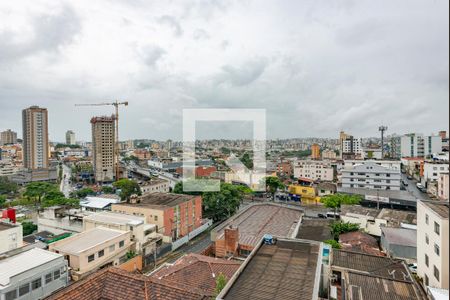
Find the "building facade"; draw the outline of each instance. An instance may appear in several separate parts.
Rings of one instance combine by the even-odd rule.
[[[15,224],[3,222],[0,222],[0,254],[17,248],[22,246],[23,233],[22,232],[22,226],[19,224]]]
[[[114,181],[115,175],[115,116],[108,117],[104,116],[102,117],[94,117],[91,119],[92,135],[92,147],[93,157],[94,177],[97,182],[109,182]]]
[[[1,132],[0,137],[0,143],[3,145],[12,144],[16,144],[17,142],[17,133],[11,130],[12,129],[8,129],[5,131]]]
[[[68,130],[65,135],[66,140],[66,144],[69,145],[74,145],[76,143],[75,138],[75,134],[72,130]]]
[[[440,174],[437,185],[438,197],[440,200],[444,200],[448,201],[449,199],[449,172],[445,172]]]
[[[360,157],[361,159],[363,156],[363,154],[362,139],[358,139],[353,137],[354,136],[348,136],[346,139],[342,140],[342,157],[344,158],[348,156]]]
[[[170,185],[169,181],[162,179],[155,179],[157,180],[152,180],[144,183],[140,185],[140,188],[143,195],[153,193],[168,193],[170,189]]]
[[[0,261],[1,276],[0,285],[0,300],[27,299],[43,299],[60,289],[66,287],[68,283],[67,261],[64,259],[63,255],[37,248],[32,249],[15,254]]]
[[[423,285],[435,288],[449,289],[449,241],[448,237],[449,233],[449,206],[448,202],[430,201],[418,201],[417,206],[417,275],[423,279]]]
[[[320,157],[320,146],[316,143],[311,146],[311,159],[320,159],[321,155]]]
[[[329,163],[321,161],[315,161],[303,160],[305,161],[299,160],[294,165],[294,178],[307,178],[312,180],[333,181],[334,177],[334,169]]]
[[[49,165],[49,151],[48,128],[48,113],[46,108],[41,108],[37,106],[32,106],[22,111],[23,141],[23,164],[24,168],[35,170],[36,169],[47,169]]]
[[[342,188],[360,188],[384,190],[400,190],[401,174],[400,169],[384,166],[374,161],[366,160],[368,161],[360,161],[360,163],[342,169]]]
[[[402,136],[400,142],[401,146],[401,157],[424,157],[432,155],[434,153],[438,153],[442,152],[442,138],[439,136],[424,136],[420,134],[413,133]]]
[[[424,185],[428,186],[428,182],[436,182],[439,180],[440,176],[443,172],[448,174],[449,170],[449,163],[429,161],[425,161],[423,167],[423,176],[420,178],[423,180],[421,180]]]

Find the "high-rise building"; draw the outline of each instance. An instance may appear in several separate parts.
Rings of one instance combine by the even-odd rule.
[[[103,117],[94,117],[90,120],[92,128],[92,148],[93,158],[94,174],[96,182],[110,182],[114,180],[115,168],[115,160],[114,156],[115,152],[115,117],[101,116]]]
[[[41,108],[37,106],[32,106],[22,111],[23,139],[23,164],[24,168],[33,170],[40,169],[47,169],[49,165],[49,151],[48,128],[48,113],[46,108]]]
[[[76,143],[75,138],[75,134],[72,130],[68,130],[66,133],[65,138],[66,136],[66,144],[70,145],[74,145]]]
[[[356,157],[362,158],[363,156],[362,139],[358,139],[353,137],[353,136],[348,135],[341,143],[341,150],[342,148],[341,154],[341,158]]]
[[[316,143],[311,146],[311,159],[319,159],[321,158],[320,151],[320,146]]]
[[[16,144],[17,142],[17,133],[11,130],[12,129],[8,129],[5,131],[1,132],[0,139],[0,143],[4,145],[9,144]]]
[[[412,133],[413,134],[408,134],[401,137],[401,157],[425,157],[433,154],[442,152],[442,140],[441,136],[424,136],[420,134]]]
[[[439,131],[439,135],[442,139],[446,139],[447,137],[447,132],[445,131]]]

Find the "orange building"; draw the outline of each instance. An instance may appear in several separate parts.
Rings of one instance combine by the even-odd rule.
[[[311,158],[314,159],[319,159],[321,158],[320,151],[320,146],[317,144],[313,144],[311,147]]]

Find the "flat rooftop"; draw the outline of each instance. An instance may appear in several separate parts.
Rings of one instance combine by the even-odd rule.
[[[216,230],[217,234],[217,239],[221,239],[223,237],[225,228],[229,228],[230,224],[234,228],[239,228],[239,244],[243,245],[256,246],[262,238],[264,234],[268,234],[280,237],[290,237],[293,233],[298,224],[303,213],[300,208],[291,206],[263,203],[265,204],[255,204],[248,207],[224,223]]]
[[[174,207],[182,203],[192,200],[199,196],[186,195],[182,194],[166,193],[153,193],[145,195],[138,197],[138,203],[118,203],[117,205],[131,206],[138,207],[161,208],[165,208]]]
[[[91,248],[96,246],[107,242],[118,237],[126,235],[129,232],[124,231],[106,228],[100,227],[94,228],[72,236],[63,240],[53,243],[51,248],[59,251],[63,253],[67,253],[76,255],[81,253]]]
[[[342,205],[341,208],[341,215],[352,214],[356,214],[370,217],[375,218],[379,215],[380,211],[380,210],[373,208],[369,208],[358,205]]]
[[[449,217],[449,202],[429,201],[422,201],[423,204],[432,210],[436,213],[441,217],[445,219],[448,219]]]
[[[406,246],[417,248],[417,231],[413,229],[401,228],[397,228],[387,227],[381,226],[381,230],[385,239],[391,244]]]
[[[1,222],[0,220],[0,231],[8,230],[12,228],[14,228],[20,225],[16,224],[12,224],[4,222]]]
[[[144,223],[144,218],[142,217],[137,216],[118,213],[103,211],[105,212],[101,212],[97,213],[84,217],[83,221],[84,220],[92,221],[100,223],[110,224],[125,225],[130,225],[134,226],[139,225]]]
[[[0,260],[0,286],[7,286],[10,282],[11,278],[24,272],[54,260],[64,257],[60,254],[37,248],[33,248],[31,249],[17,254],[2,260]]]
[[[303,217],[298,233],[296,237],[300,239],[310,240],[317,241],[321,242],[325,240],[332,239],[332,237],[330,225],[331,221],[322,219],[304,219]]]
[[[320,273],[318,266],[320,243],[297,240],[289,240],[279,239],[274,245],[262,245],[255,251],[253,256],[249,256],[246,261],[238,271],[237,276],[234,280],[230,280],[224,292],[224,299],[240,300],[259,299],[281,299],[285,300],[296,299],[312,299],[317,296]]]
[[[386,197],[392,199],[413,202],[414,206],[417,201],[416,197],[408,191],[398,190],[380,190],[361,188],[354,188],[338,187],[338,192],[342,193],[351,194],[366,195],[373,196]],[[377,201],[372,201],[375,202]]]

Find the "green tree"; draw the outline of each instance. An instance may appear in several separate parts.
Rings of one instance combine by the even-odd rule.
[[[227,284],[227,280],[226,276],[222,273],[221,273],[217,276],[216,280],[215,295],[213,296],[217,297],[226,285]]]
[[[1,178],[0,176],[0,195],[14,194],[16,193],[18,189],[18,185],[16,183],[12,182],[6,177],[2,176]]]
[[[83,188],[79,190],[72,193],[71,195],[72,197],[81,198],[79,199],[84,198],[89,195],[94,195],[96,194],[94,190],[90,188]]]
[[[103,186],[102,188],[102,192],[106,194],[110,194],[114,193],[114,188],[109,186]]]
[[[204,213],[207,218],[211,218],[216,222],[228,218],[235,213],[238,209],[243,198],[244,194],[240,188],[231,184],[226,183],[222,183],[221,186],[220,191],[216,192],[203,192],[203,203]]]
[[[357,224],[347,222],[343,222],[339,221],[340,222],[334,222],[330,224],[331,232],[333,236],[336,241],[339,240],[339,236],[340,234],[349,232],[358,231],[359,229],[359,225]]]
[[[23,231],[23,236],[26,236],[31,234],[37,230],[38,228],[38,226],[31,222],[23,222],[21,223]]]
[[[341,247],[341,245],[337,241],[333,239],[331,239],[327,240],[323,241],[323,242],[332,246],[332,248],[336,249],[340,249]]]
[[[128,202],[131,196],[135,194],[137,195],[141,195],[141,192],[139,184],[135,181],[128,179],[121,179],[113,183],[114,187],[121,190],[120,194],[121,200],[125,200]]]
[[[0,195],[0,208],[3,208],[5,206],[6,202],[6,196],[2,195]]]
[[[50,183],[44,182],[33,182],[28,184],[27,184],[25,189],[24,196],[30,199],[33,199],[36,204],[41,203],[41,200],[50,192],[58,191],[58,187],[55,185]]]
[[[324,204],[325,207],[334,209],[335,215],[336,216],[337,209],[338,210],[341,206],[342,205],[354,205],[359,204],[361,200],[361,196],[357,195],[351,195],[336,193],[338,194],[329,195],[322,197],[320,201]]]
[[[253,159],[251,158],[249,153],[247,152],[246,151],[240,159],[241,162],[249,169],[253,169]]]
[[[265,179],[266,189],[272,196],[272,200],[274,200],[275,194],[275,193],[278,189],[282,189],[285,187],[278,177],[270,176],[272,177],[266,177]]]

